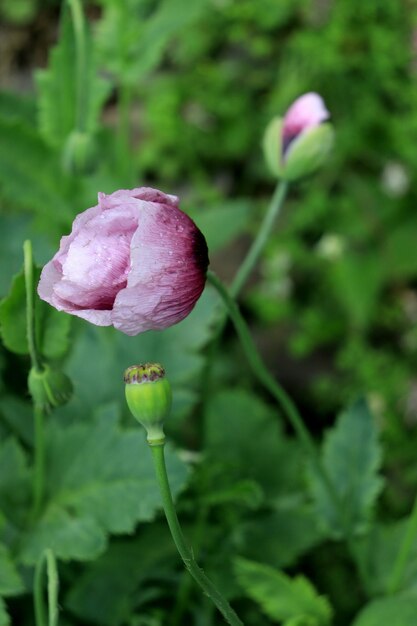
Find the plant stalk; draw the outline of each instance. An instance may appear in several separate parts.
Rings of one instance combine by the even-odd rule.
[[[165,514],[172,537],[186,568],[205,593],[212,601],[222,614],[226,622],[232,626],[243,626],[243,623],[229,604],[195,561],[193,554],[186,542],[181,529],[173,501],[167,474],[164,451],[164,442],[150,445],[157,479],[162,499]]]
[[[88,80],[86,74],[87,51],[85,25],[83,9],[80,0],[68,0],[73,24],[75,43],[76,80],[76,129],[81,132],[85,132],[87,121],[87,109],[89,93],[88,92]]]
[[[58,576],[55,558],[53,553],[50,549],[46,549],[42,554],[36,565],[34,581],[34,602],[35,622],[36,626],[58,626]],[[43,576],[46,563],[46,568],[48,584],[47,585],[48,607],[48,621],[45,620],[45,612],[43,585]]]

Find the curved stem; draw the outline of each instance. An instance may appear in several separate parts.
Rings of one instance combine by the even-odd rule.
[[[227,601],[220,593],[196,562],[192,552],[185,540],[178,519],[173,501],[168,479],[165,461],[164,450],[164,443],[160,443],[155,445],[150,445],[152,453],[156,475],[161,495],[166,518],[175,544],[186,568],[203,590],[210,598],[222,614],[227,623],[233,626],[243,626],[243,622],[238,617]]]
[[[409,559],[411,550],[417,535],[417,497],[416,497],[408,523],[406,531],[396,558],[394,564],[388,586],[388,593],[393,594],[399,590],[404,576],[405,569]]]
[[[86,64],[87,54],[85,24],[83,10],[80,0],[68,0],[73,24],[75,41],[76,80],[76,129],[81,132],[85,131],[86,127],[86,116],[88,97],[88,81],[86,75]]]
[[[259,257],[265,245],[271,230],[279,213],[286,195],[289,184],[285,181],[280,181],[277,185],[257,234],[232,283],[230,290],[231,295],[236,298],[245,284]]]
[[[213,272],[209,271],[207,275],[207,279],[219,293],[226,307],[253,373],[260,383],[267,389],[284,411],[299,440],[304,447],[314,468],[327,490],[328,494],[340,516],[340,523],[344,530],[345,537],[351,554],[357,566],[358,570],[365,585],[369,582],[366,569],[354,543],[352,530],[343,513],[343,507],[338,493],[321,461],[316,445],[302,419],[295,404],[283,388],[278,384],[265,365],[252,338],[246,323],[236,303],[223,283]]]
[[[31,241],[27,240],[23,243],[24,261],[24,268],[26,299],[26,326],[28,345],[32,366],[39,371],[41,368],[41,360],[37,349],[36,340],[35,306],[34,303],[34,288],[33,265],[33,257]]]
[[[43,588],[43,575],[46,563],[47,576],[48,582],[47,588],[48,602],[48,626],[57,626],[58,622],[58,576],[55,558],[51,550],[48,549],[43,552],[36,565],[34,581],[34,602],[35,622],[36,626],[46,626],[45,615],[44,595]]]

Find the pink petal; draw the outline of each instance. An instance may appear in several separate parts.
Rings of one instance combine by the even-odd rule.
[[[298,98],[290,107],[284,116],[283,131],[284,149],[292,139],[309,128],[313,128],[329,118],[330,114],[325,105],[321,96],[314,92],[310,92]]]
[[[120,292],[116,298],[113,311],[113,325],[131,336],[147,330],[165,328],[180,321],[189,314],[202,292],[205,282],[205,273],[208,261],[206,244],[204,238],[191,219],[179,210],[168,206],[145,203],[140,214],[140,225],[132,240],[131,247],[131,271],[128,277],[127,287]]]

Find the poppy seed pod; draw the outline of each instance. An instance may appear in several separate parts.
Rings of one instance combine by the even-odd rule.
[[[140,188],[131,190],[120,190],[109,195],[99,193],[98,204],[76,216],[70,236],[62,237],[59,250],[43,269],[38,287],[39,296],[57,309],[80,317],[100,326],[112,326],[128,335],[135,335],[144,331],[164,329],[184,319],[191,311],[204,289],[208,259],[207,245],[204,237],[192,220],[178,208],[178,199],[151,188]]]
[[[152,445],[157,445],[163,442],[165,438],[163,428],[163,422],[168,415],[171,407],[172,400],[171,385],[165,377],[165,370],[161,365],[154,363],[147,363],[142,365],[131,366],[125,370],[124,376],[126,400],[129,408],[133,415],[146,429],[148,442]]]
[[[272,173],[279,178],[290,181],[296,180],[312,173],[324,163],[327,158],[333,144],[334,134],[332,125],[326,121],[330,115],[321,97],[315,93],[308,93],[297,99],[288,110],[283,118],[277,117],[273,118],[267,127],[264,137],[263,146],[265,158]]]

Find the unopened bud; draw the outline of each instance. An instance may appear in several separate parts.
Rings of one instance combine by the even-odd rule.
[[[28,387],[33,399],[35,405],[39,406],[44,412],[49,412],[54,408],[66,404],[69,400],[73,392],[73,386],[71,381],[68,376],[58,369],[53,369],[48,365],[44,365],[41,370],[33,367],[30,371],[28,379]]]
[[[328,157],[334,141],[334,131],[332,125],[327,121],[329,114],[321,97],[313,92],[302,96],[294,102],[283,118],[279,117],[273,118],[266,129],[263,142],[264,155],[271,172],[279,178],[289,181],[297,180],[312,173],[322,165]]]
[[[152,363],[147,363],[142,365],[135,365],[126,369],[124,376],[126,398],[128,406],[133,415],[146,429],[148,442],[152,445],[162,444],[165,438],[163,428],[163,422],[168,415],[171,407],[172,398],[171,385],[165,377],[165,370],[160,364]]]

